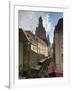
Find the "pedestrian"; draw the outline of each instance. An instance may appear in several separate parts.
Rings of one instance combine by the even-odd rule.
[[[48,71],[49,77],[56,77],[55,70],[55,65],[53,61],[51,61],[48,66]]]

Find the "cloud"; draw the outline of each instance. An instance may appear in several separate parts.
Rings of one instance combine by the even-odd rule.
[[[50,32],[52,28],[52,24],[50,20],[49,21],[50,18],[48,14],[44,16],[43,19],[43,24],[47,33],[49,33]]]
[[[53,43],[54,31],[54,25],[49,33],[50,41],[52,43]]]
[[[35,30],[38,25],[38,20],[40,16],[42,16],[43,22],[43,26],[45,27],[46,31],[46,32],[50,30],[51,24],[49,21],[49,15],[47,13],[43,12],[34,12],[30,11],[32,12],[28,11],[24,11],[20,10],[19,13],[19,28],[23,28],[25,30],[29,30],[29,29],[33,31],[35,31]]]
[[[20,10],[19,13],[19,28],[22,28],[24,30],[31,30],[34,34],[36,29],[36,28],[38,25],[38,20],[40,16],[42,16],[43,22],[43,26],[44,26],[46,31],[46,35],[49,34],[51,35],[49,35],[51,39],[52,37],[53,33],[52,35],[53,31],[52,33],[53,29],[52,31],[53,27],[53,26],[50,20],[50,17],[48,13],[46,12],[40,12],[28,11]],[[52,43],[52,38],[51,41]]]
[[[43,19],[43,24],[45,28],[46,32],[46,36],[47,35],[49,34],[50,42],[53,43],[54,30],[54,28],[53,24],[50,20],[50,16],[48,14],[44,16]]]

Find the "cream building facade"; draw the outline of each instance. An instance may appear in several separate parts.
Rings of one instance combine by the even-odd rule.
[[[42,40],[37,36],[35,35],[30,31],[24,31],[21,29],[19,29],[19,70],[23,72],[24,71],[26,71],[32,68],[34,68],[38,69],[39,65],[38,67],[38,64],[42,59],[44,59],[48,57],[48,45]]]

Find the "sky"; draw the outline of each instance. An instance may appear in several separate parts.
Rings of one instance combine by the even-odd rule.
[[[35,34],[36,27],[38,27],[39,17],[41,16],[43,20],[43,25],[46,31],[46,36],[49,35],[50,41],[52,43],[53,43],[53,39],[54,33],[53,35],[55,27],[57,24],[59,19],[63,17],[63,13],[61,12],[46,12],[42,11],[44,12],[36,11],[29,11],[19,10],[18,17],[18,24],[19,26],[18,27],[23,29],[24,31],[29,30],[33,32]]]

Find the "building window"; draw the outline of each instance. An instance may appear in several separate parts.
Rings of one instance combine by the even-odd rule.
[[[63,63],[63,54],[61,54],[61,57]]]

